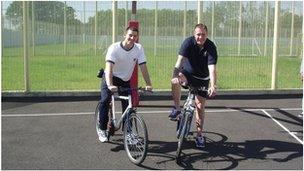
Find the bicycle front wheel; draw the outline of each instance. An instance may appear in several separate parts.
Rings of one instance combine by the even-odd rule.
[[[181,124],[180,127],[180,131],[178,139],[178,145],[176,155],[176,159],[180,159],[179,158],[181,154],[182,148],[183,143],[185,139],[186,131],[188,120],[188,119],[187,115],[183,115],[181,119],[179,124]]]
[[[124,146],[128,157],[131,162],[137,165],[138,165],[143,162],[146,157],[147,153],[148,143],[148,134],[146,125],[142,117],[138,115],[135,114],[137,113],[132,113],[125,122],[124,127],[123,133],[124,135]]]

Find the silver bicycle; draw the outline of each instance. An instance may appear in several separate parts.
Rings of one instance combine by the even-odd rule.
[[[108,140],[110,140],[110,137],[114,135],[115,131],[119,130],[122,124],[123,126],[123,141],[125,150],[130,161],[135,164],[138,165],[143,162],[146,157],[147,153],[148,145],[148,133],[146,125],[143,118],[139,115],[137,115],[137,111],[135,107],[132,106],[132,102],[131,93],[127,96],[120,96],[115,93],[111,97],[111,102],[109,108],[109,119],[107,131]],[[120,118],[116,118],[115,103],[115,99],[128,100],[128,106]],[[100,128],[99,123],[99,111],[100,101],[95,110],[96,129],[97,133]],[[142,91],[140,92],[147,91],[141,88],[125,88],[119,87],[119,91],[121,92]]]
[[[195,95],[194,93],[198,91],[209,91],[204,87],[194,87],[188,86],[189,89],[187,98],[183,106],[183,108],[181,113],[179,116],[177,123],[177,133],[178,145],[176,155],[176,160],[178,160],[181,154],[183,142],[186,140],[190,132],[192,120],[193,120],[193,116],[195,108],[195,106],[193,102]]]

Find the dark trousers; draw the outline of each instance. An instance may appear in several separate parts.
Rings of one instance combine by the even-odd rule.
[[[111,101],[111,96],[112,94],[110,90],[109,90],[105,80],[105,76],[103,76],[103,78],[101,82],[101,99],[100,101],[101,103],[99,107],[99,113],[100,111],[99,119],[100,129],[102,130],[106,130],[107,128],[107,124],[109,120],[108,111],[109,113],[109,104]],[[113,85],[121,87],[130,88],[130,81],[124,81],[117,77],[113,76]],[[122,110],[122,112],[124,112],[128,105],[128,101],[126,100],[121,100]],[[119,92],[118,91],[119,95],[126,96],[128,95],[128,92]]]

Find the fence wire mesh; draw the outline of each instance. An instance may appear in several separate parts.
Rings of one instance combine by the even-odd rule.
[[[271,83],[272,55],[274,28],[274,1],[217,1],[137,1],[137,14],[132,16],[131,1],[117,1],[117,6],[113,5],[113,1],[26,1],[1,1],[2,35],[2,91],[25,91],[24,53],[28,52],[28,75],[30,91],[98,90],[100,85],[99,81],[96,77],[96,73],[104,64],[105,55],[108,47],[113,42],[113,35],[112,12],[115,7],[116,31],[115,40],[120,41],[123,37],[123,32],[132,17],[139,21],[140,38],[139,42],[144,46],[151,78],[155,89],[170,89],[170,80],[179,48],[184,38],[192,35],[194,25],[198,23],[198,19],[207,25],[209,38],[216,43],[219,57],[217,66],[218,72],[218,88],[232,90],[239,89],[270,89]],[[302,31],[303,17],[303,1],[281,1],[280,12],[277,87],[280,89],[301,88],[302,86],[299,76],[300,61],[303,54]],[[27,34],[23,31],[27,20]],[[143,84],[143,80],[139,74],[139,84]],[[27,11],[23,5],[27,3]]]

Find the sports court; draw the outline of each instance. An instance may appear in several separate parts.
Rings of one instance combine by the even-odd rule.
[[[303,118],[297,117],[301,112],[302,93],[297,93],[298,97],[291,97],[287,94],[274,98],[264,98],[265,92],[271,93],[288,90],[303,90],[303,85],[298,76],[303,53],[303,1],[297,1],[173,1],[132,1],[99,1],[1,1],[2,35],[2,81],[1,90],[2,96],[20,97],[26,99],[21,102],[2,100],[1,121],[2,137],[1,145],[2,169],[7,170],[86,170],[159,169],[170,170],[190,169],[277,170],[303,170]],[[184,145],[181,163],[175,163],[175,154],[177,146],[176,131],[176,123],[168,120],[168,116],[173,104],[168,98],[160,100],[142,101],[137,113],[144,117],[148,129],[149,139],[149,147],[146,159],[140,166],[133,165],[128,159],[124,150],[121,131],[117,131],[109,143],[100,143],[96,135],[94,113],[98,99],[70,99],[67,94],[80,92],[89,96],[100,91],[100,80],[96,78],[96,71],[105,66],[105,57],[111,44],[120,41],[124,34],[125,28],[132,25],[140,30],[139,43],[144,46],[154,90],[161,91],[171,90],[170,82],[180,46],[185,38],[193,35],[193,27],[198,23],[205,23],[208,28],[208,38],[216,45],[219,56],[217,66],[219,90],[228,90],[232,97],[225,99],[215,98],[207,102],[204,132],[208,145],[202,149],[196,149],[194,145],[195,132]],[[234,92],[241,93],[248,90],[258,90],[262,92],[260,98],[238,99],[234,97]],[[43,101],[48,96],[62,96],[56,99]],[[37,96],[38,100],[25,100]],[[138,80],[141,87],[144,80]]]
[[[205,128],[204,134],[208,143],[204,149],[196,149],[193,135],[184,145],[182,162],[177,164],[174,159],[177,146],[177,141],[175,135],[175,129],[176,123],[168,120],[168,114],[171,109],[171,101],[141,101],[138,111],[144,118],[148,128],[149,140],[149,147],[147,157],[141,166],[133,165],[128,159],[124,150],[121,131],[117,131],[109,143],[100,143],[97,138],[94,122],[94,108],[98,101],[49,102],[2,102],[2,169],[75,169],[79,170],[94,169],[224,169],[245,170],[249,169],[274,170],[303,170],[303,119],[297,116],[301,111],[301,98],[285,98],[280,99],[235,99],[215,99],[207,101]]]

